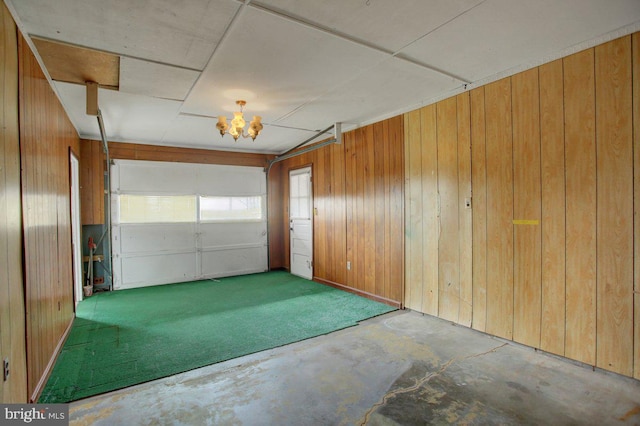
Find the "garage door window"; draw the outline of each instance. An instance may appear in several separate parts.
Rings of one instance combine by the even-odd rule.
[[[262,196],[231,196],[221,197],[217,196],[215,197],[200,197],[200,219],[202,222],[223,221],[259,221],[263,219]]]
[[[119,223],[165,223],[196,222],[196,196],[170,196],[148,195],[137,195],[123,194],[119,196]]]

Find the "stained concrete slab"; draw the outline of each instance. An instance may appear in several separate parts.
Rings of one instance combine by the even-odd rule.
[[[72,425],[345,425],[502,424],[578,425],[640,424],[640,381],[601,371],[435,318],[408,311],[399,311],[366,321],[352,328],[103,395],[72,403],[69,411]]]

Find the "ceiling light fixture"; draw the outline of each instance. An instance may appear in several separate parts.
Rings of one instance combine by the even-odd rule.
[[[220,131],[221,137],[228,133],[233,137],[236,142],[241,135],[244,139],[250,137],[254,140],[260,133],[263,128],[261,121],[261,116],[253,116],[253,120],[249,123],[249,127],[247,133],[244,133],[244,127],[246,122],[243,116],[243,108],[246,104],[246,101],[237,99],[236,104],[240,106],[240,112],[234,112],[234,117],[231,121],[231,127],[227,122],[227,116],[219,116],[216,128]]]

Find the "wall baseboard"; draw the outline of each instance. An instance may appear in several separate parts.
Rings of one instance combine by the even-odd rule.
[[[398,301],[391,300],[362,290],[357,289],[341,284],[331,281],[316,277],[314,277],[313,281],[336,288],[367,298],[372,300],[392,306],[398,309],[403,309],[402,303]]]
[[[45,369],[32,394],[29,399],[29,403],[36,403],[47,382],[63,346],[69,334],[76,316],[74,315],[68,325],[55,348],[55,349]]]

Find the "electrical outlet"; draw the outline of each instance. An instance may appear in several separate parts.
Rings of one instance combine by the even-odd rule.
[[[7,381],[10,373],[9,366],[9,362],[8,358],[7,358],[3,360],[3,380],[6,381]]]
[[[471,209],[472,205],[471,202],[471,198],[465,198],[464,202],[465,204],[465,208],[467,209]]]
[[[347,261],[346,266],[347,266],[347,270],[351,270],[351,262],[349,261]]]

